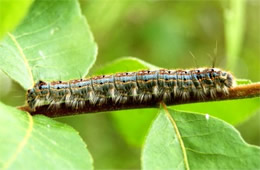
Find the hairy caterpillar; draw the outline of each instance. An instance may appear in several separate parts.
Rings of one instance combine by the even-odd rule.
[[[61,104],[65,104],[65,106],[76,110],[93,105],[95,106],[109,103],[111,106],[129,103],[133,102],[142,104],[147,102],[154,101],[160,102],[162,101],[166,102],[173,100],[177,100],[202,99],[206,97],[215,98],[218,93],[228,95],[228,88],[234,86],[235,82],[233,77],[230,73],[214,68],[198,68],[200,69],[182,70],[170,70],[164,69],[152,71],[150,70],[144,70],[136,72],[127,72],[108,75],[97,76],[85,79],[66,81],[54,81],[49,83],[42,81],[37,82],[32,89],[29,89],[27,93],[27,105],[33,110],[40,106],[47,105],[51,108],[59,108]]]

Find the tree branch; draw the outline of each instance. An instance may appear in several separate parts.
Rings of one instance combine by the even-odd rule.
[[[159,107],[159,105],[160,101],[155,100],[151,100],[148,102],[140,104],[141,103],[131,101],[131,102],[126,103],[122,104],[123,103],[112,105],[112,100],[111,103],[108,99],[108,102],[104,104],[98,105],[87,105],[86,107],[79,109],[68,108],[64,105],[66,104],[61,104],[59,108],[54,109],[50,109],[48,105],[41,106],[37,107],[35,111],[33,111],[27,106],[22,106],[18,107],[18,109],[29,112],[31,115],[42,114],[49,117],[57,117],[73,115],[85,113],[92,113],[110,111],[129,109],[146,108],[152,108]],[[260,97],[260,83],[256,83],[254,84],[237,86],[229,89],[229,95],[219,94],[217,94],[216,98],[207,97],[203,99],[198,99],[192,98],[187,100],[177,99],[172,100],[168,102],[164,102],[168,105],[175,105],[192,103],[205,102],[213,101],[228,100],[248,98],[256,97]]]

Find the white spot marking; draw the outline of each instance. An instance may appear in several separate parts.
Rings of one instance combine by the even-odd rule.
[[[207,121],[208,120],[209,120],[210,115],[208,114],[205,115]]]
[[[39,54],[44,60],[46,57],[43,52],[43,50],[42,52],[40,49]]]
[[[55,35],[53,34],[59,30],[59,28],[57,27],[53,28],[52,28],[50,32],[51,35]]]

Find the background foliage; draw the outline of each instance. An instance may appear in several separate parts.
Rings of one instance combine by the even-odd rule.
[[[53,4],[52,7],[56,7],[65,15],[58,24],[69,23],[69,17],[75,15],[79,20],[79,25],[75,22],[73,27],[68,26],[60,36],[70,33],[70,38],[49,44],[55,47],[55,43],[74,42],[69,45],[60,57],[65,56],[69,57],[86,55],[95,56],[95,50],[89,53],[88,47],[96,45],[91,42],[80,39],[82,35],[81,31],[88,36],[86,24],[80,25],[82,20],[79,8],[87,19],[99,48],[99,53],[94,67],[90,70],[90,74],[101,74],[122,71],[128,71],[154,67],[144,62],[131,58],[116,61],[123,56],[134,56],[157,66],[165,68],[185,68],[211,66],[212,62],[210,55],[217,58],[216,65],[232,72],[236,77],[259,81],[260,64],[259,60],[260,54],[259,46],[260,42],[259,32],[260,28],[259,19],[260,2],[256,1],[231,1],[133,1],[113,0],[89,1],[80,0],[79,7],[74,6],[74,12],[68,7]],[[76,129],[87,144],[93,158],[95,168],[137,168],[141,166],[140,159],[141,149],[147,131],[158,111],[153,109],[143,109],[85,115],[55,119],[61,122],[67,123]],[[240,131],[247,142],[260,145],[259,109],[256,109],[259,104],[259,99],[252,99],[255,101],[239,101],[245,110],[237,109],[238,104],[222,103],[207,105],[202,104],[191,106],[178,106],[177,109],[194,111],[212,114],[232,124]],[[0,72],[0,92],[1,102],[14,106],[23,105],[25,100],[25,90],[18,84]],[[11,31],[20,21],[13,20],[8,28],[1,26],[6,23],[1,21],[0,37]],[[61,79],[67,79],[87,74],[87,70],[74,71]],[[26,15],[28,8],[25,4],[16,14],[18,18],[22,18]],[[63,62],[62,66],[69,66],[71,60],[60,60],[55,63]],[[47,36],[37,36],[32,38],[36,43]],[[65,51],[72,46],[78,48],[80,52],[74,51]],[[13,34],[18,36],[17,30],[25,29],[21,23]],[[48,13],[49,17],[56,20],[55,13]],[[196,56],[196,62],[193,61],[190,51]],[[51,52],[51,47],[45,46],[47,52]],[[111,65],[109,64],[112,60],[116,60]],[[66,47],[60,47],[62,52]],[[34,74],[35,80],[39,74]],[[31,51],[28,56],[35,53]],[[39,53],[39,48],[34,50]],[[60,28],[56,24],[54,28]],[[42,74],[49,76],[46,72]],[[2,16],[3,11],[0,7]],[[55,73],[59,74],[61,70]],[[6,43],[6,35],[4,39]],[[81,49],[78,45],[82,45]]]

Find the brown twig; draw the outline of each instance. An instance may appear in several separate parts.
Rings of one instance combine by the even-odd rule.
[[[111,105],[110,101],[101,105],[88,105],[88,106],[81,109],[66,108],[65,104],[61,104],[59,108],[57,109],[50,109],[48,105],[41,106],[37,107],[35,111],[32,111],[28,106],[24,106],[18,107],[18,109],[29,112],[32,115],[41,114],[45,115],[49,117],[57,117],[66,116],[84,113],[92,113],[108,111],[122,110],[127,109],[148,108],[152,108],[159,107],[159,105],[160,101],[153,100],[149,101],[150,102],[139,104],[141,103],[129,102],[130,103]],[[167,102],[164,102],[168,105],[175,105],[192,103],[205,102],[213,101],[226,100],[239,99],[256,97],[260,97],[260,83],[255,83],[255,84],[236,86],[238,87],[230,88],[229,91],[229,95],[219,94],[217,94],[216,98],[207,97],[202,100],[200,99],[190,98],[192,99],[186,100],[178,99]]]

